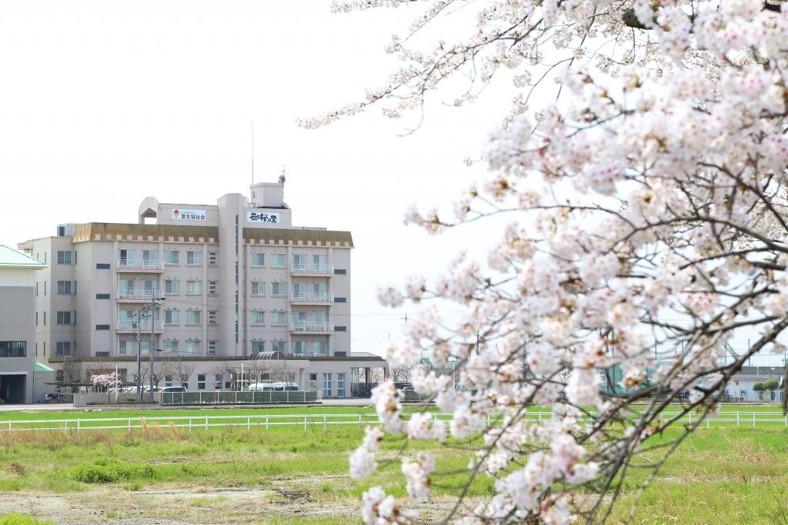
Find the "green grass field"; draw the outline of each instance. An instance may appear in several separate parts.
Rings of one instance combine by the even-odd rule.
[[[171,522],[176,523],[206,523],[205,512],[211,512],[211,523],[358,523],[358,498],[372,483],[351,481],[347,475],[347,456],[359,443],[363,430],[355,426],[304,427],[195,429],[190,431],[163,422],[132,431],[2,431],[0,440],[0,514],[15,512],[54,523],[110,523],[119,519],[139,519],[133,523]],[[642,495],[636,489],[646,478],[646,472],[634,470],[626,482],[627,489],[609,522],[619,524],[707,523],[788,524],[788,429],[778,423],[751,428],[720,425],[701,429],[688,438]],[[306,408],[223,411],[211,409],[154,411],[50,412],[1,414],[18,420],[36,417],[46,420],[83,417],[189,416],[266,414],[369,413],[365,408]],[[466,468],[473,446],[440,450],[437,479],[434,485],[435,503],[420,506],[428,518],[445,512],[463,482],[462,470]],[[407,443],[393,435],[384,442],[381,455],[384,465],[375,481],[396,497],[406,497],[397,456]],[[474,502],[492,493],[493,480],[485,477],[474,482],[469,493]],[[735,407],[741,411],[775,412],[777,407]],[[436,446],[421,442],[404,453]],[[6,519],[9,524],[28,523],[18,516]],[[676,435],[668,432],[658,440]]]

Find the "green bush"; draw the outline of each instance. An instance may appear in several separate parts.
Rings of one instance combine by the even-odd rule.
[[[91,464],[85,464],[79,465],[72,469],[70,473],[70,477],[75,480],[84,483],[110,483],[142,479],[150,479],[154,478],[155,471],[150,465],[137,465],[107,458],[103,458]]]

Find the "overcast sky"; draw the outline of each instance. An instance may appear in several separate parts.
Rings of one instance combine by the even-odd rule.
[[[445,204],[471,181],[473,172],[462,163],[465,157],[479,155],[501,112],[483,106],[458,112],[435,104],[417,133],[401,138],[411,123],[386,120],[376,111],[313,132],[297,128],[296,118],[319,113],[361,98],[366,88],[380,84],[394,65],[382,48],[393,31],[406,27],[417,11],[390,10],[342,15],[330,14],[328,1],[65,1],[0,1],[0,171],[3,183],[0,195],[0,243],[14,246],[25,239],[53,235],[58,222],[135,222],[138,204],[149,194],[164,202],[213,203],[224,193],[247,192],[252,179],[250,126],[254,122],[255,181],[276,180],[283,166],[288,170],[284,197],[293,210],[294,224],[352,230],[357,248],[353,253],[352,326],[353,351],[381,352],[387,341],[399,339],[403,313],[380,308],[373,297],[380,283],[401,282],[414,271],[435,275],[460,248],[478,249],[475,243],[463,244],[466,235],[435,239],[401,222],[408,206]]]
[[[252,178],[250,126],[254,121],[254,179],[274,181],[286,165],[285,199],[293,210],[294,224],[352,230],[354,237],[352,300],[352,351],[382,352],[388,340],[400,340],[404,312],[380,308],[373,297],[379,284],[402,281],[412,272],[435,276],[461,248],[483,257],[489,232],[458,232],[436,238],[401,223],[407,207],[445,205],[483,169],[465,167],[463,159],[480,156],[509,99],[491,92],[481,104],[457,111],[437,102],[428,106],[425,121],[416,133],[402,137],[414,122],[389,121],[376,110],[313,132],[297,128],[296,118],[317,114],[361,98],[366,88],[381,84],[395,63],[382,50],[391,33],[404,29],[419,10],[403,9],[332,15],[327,0],[203,0],[0,1],[0,177],[0,243],[14,246],[22,240],[54,234],[56,224],[66,222],[136,222],[137,205],[149,194],[164,202],[213,203],[224,193],[247,193]]]

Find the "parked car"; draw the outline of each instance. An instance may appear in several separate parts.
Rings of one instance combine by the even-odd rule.
[[[158,391],[162,393],[184,393],[188,391],[186,387],[184,386],[167,386],[160,388]]]

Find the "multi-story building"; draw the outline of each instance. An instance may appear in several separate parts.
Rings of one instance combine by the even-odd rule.
[[[43,264],[13,249],[0,245],[0,402],[5,403],[29,403],[36,398],[35,361],[34,293],[35,273],[45,267]]]
[[[18,247],[48,265],[36,279],[36,341],[43,355],[67,376],[76,365],[81,382],[89,370],[107,369],[119,362],[130,382],[137,372],[128,362],[136,361],[138,348],[145,364],[150,354],[161,363],[176,361],[181,371],[169,374],[154,368],[160,380],[187,375],[192,390],[226,384],[237,375],[244,362],[246,369],[263,368],[258,358],[265,358],[268,367],[288,370],[286,376],[302,388],[316,388],[329,398],[351,396],[351,385],[369,377],[371,368],[385,368],[385,362],[372,354],[358,355],[351,352],[350,255],[353,244],[351,232],[293,226],[291,210],[283,200],[284,178],[276,183],[258,183],[251,186],[251,200],[240,194],[224,194],[215,205],[159,202],[150,196],[140,204],[137,224],[86,223],[60,225],[56,236],[30,240]],[[77,382],[74,376],[64,382]]]

